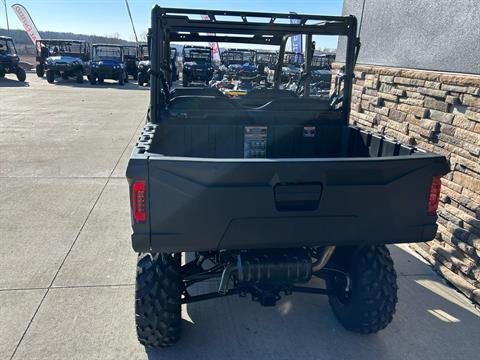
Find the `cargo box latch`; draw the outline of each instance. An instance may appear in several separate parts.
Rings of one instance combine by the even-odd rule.
[[[284,183],[275,185],[274,190],[274,194],[276,209],[279,211],[312,211],[318,209],[323,187],[321,183]]]

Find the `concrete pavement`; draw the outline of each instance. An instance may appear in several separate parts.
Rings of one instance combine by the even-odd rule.
[[[0,284],[0,359],[309,359],[475,359],[480,351],[480,313],[467,299],[448,286],[420,259],[410,252],[406,246],[391,247],[399,276],[399,301],[394,321],[387,329],[373,336],[362,336],[349,333],[336,322],[325,297],[303,294],[285,297],[275,308],[263,308],[247,299],[232,297],[193,304],[185,307],[183,337],[175,347],[160,351],[146,351],[135,338],[133,291],[136,258],[130,246],[128,195],[124,173],[130,150],[143,121],[149,92],[131,83],[121,89],[114,83],[95,87],[63,81],[53,86],[29,73],[27,87],[10,80],[0,79]],[[202,287],[213,287],[213,283],[204,283]]]

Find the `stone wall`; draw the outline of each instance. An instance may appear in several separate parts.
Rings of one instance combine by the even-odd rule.
[[[451,172],[442,179],[442,191],[441,202],[438,214],[438,232],[434,241],[412,245],[424,257],[450,282],[471,299],[480,304],[480,76],[443,73],[437,72],[362,65],[356,67],[356,76],[353,87],[352,109],[350,122],[358,127],[368,128],[406,143],[446,156],[451,166]]]

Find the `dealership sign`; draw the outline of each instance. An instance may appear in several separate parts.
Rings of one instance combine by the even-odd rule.
[[[41,37],[30,15],[26,9],[25,8],[25,7],[19,4],[13,4],[12,8],[16,14],[33,43],[35,45],[37,40],[41,40]]]
[[[303,49],[302,48],[302,36],[300,33],[299,35],[295,35],[291,37],[290,42],[291,40],[291,51],[297,53],[302,53]],[[300,19],[290,18],[291,25],[292,24],[300,24],[301,20]],[[292,12],[291,14],[296,14]]]

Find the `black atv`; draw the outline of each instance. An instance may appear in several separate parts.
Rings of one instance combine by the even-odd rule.
[[[182,73],[183,77],[182,79],[183,87],[188,87],[191,82],[200,82],[208,85],[213,76],[214,69],[212,65],[212,49],[208,47],[194,46],[186,45],[183,49],[183,69]]]
[[[132,76],[134,80],[137,80],[138,76],[138,47],[136,46],[123,46],[124,60],[125,63],[127,76]]]
[[[3,36],[0,36],[0,78],[4,78],[7,73],[16,74],[18,81],[24,82],[26,79],[26,71],[19,66],[20,59],[17,54],[14,42],[12,38]]]
[[[77,83],[83,83],[84,77],[86,73],[88,62],[90,59],[90,44],[84,41],[72,40],[43,39],[36,41],[37,60],[36,73],[38,77],[42,77],[46,74],[48,83],[54,83],[56,77],[60,77],[63,79],[75,78]]]

